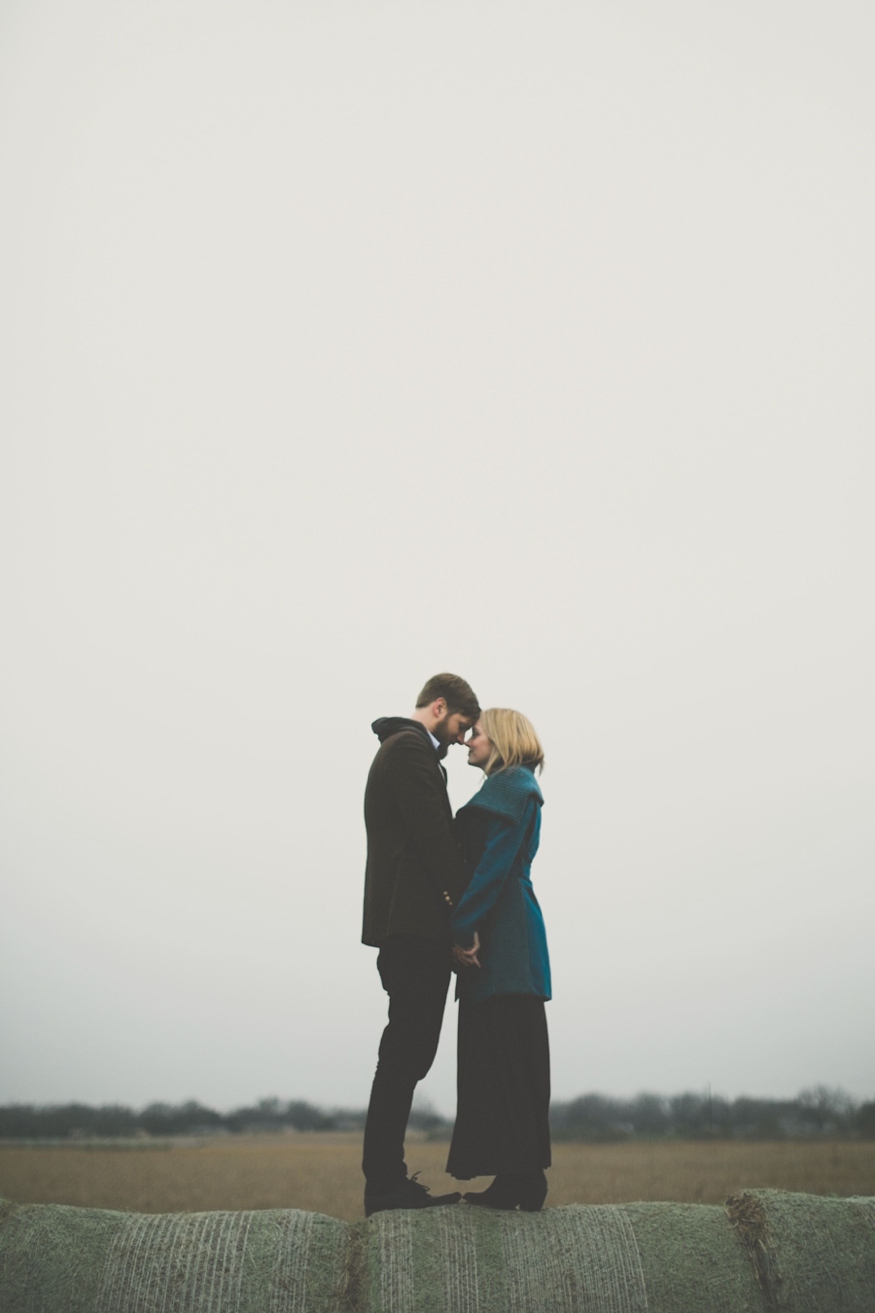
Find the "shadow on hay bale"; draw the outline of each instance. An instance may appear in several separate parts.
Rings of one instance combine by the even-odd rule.
[[[852,1313],[875,1311],[875,1199],[845,1200],[758,1190],[733,1197],[725,1207],[648,1203],[546,1209],[542,1214],[493,1213],[463,1206],[421,1212],[385,1213],[351,1227],[333,1218],[293,1210],[146,1216],[48,1205],[0,1207],[0,1309],[5,1313],[534,1313]]]

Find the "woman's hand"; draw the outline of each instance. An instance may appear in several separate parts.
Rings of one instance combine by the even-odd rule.
[[[452,949],[453,955],[460,964],[467,967],[474,966],[479,968],[481,964],[478,957],[480,946],[479,934],[475,930],[474,935],[474,943],[470,949],[464,949],[455,944]]]

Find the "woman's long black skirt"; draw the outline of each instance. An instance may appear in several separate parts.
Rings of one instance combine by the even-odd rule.
[[[544,1000],[528,995],[498,995],[476,1003],[460,999],[458,1025],[458,1093],[457,1114],[446,1171],[457,1179],[464,1180],[479,1176],[537,1171],[551,1165],[549,1118],[550,1088],[549,1045]]]

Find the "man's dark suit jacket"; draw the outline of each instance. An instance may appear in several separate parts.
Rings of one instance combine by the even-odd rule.
[[[379,947],[392,935],[414,935],[450,943],[449,916],[464,887],[464,866],[451,831],[452,815],[446,787],[446,775],[427,730],[418,721],[401,718],[381,718],[371,726],[382,742],[368,776],[364,805],[368,844],[364,902],[363,943]]]

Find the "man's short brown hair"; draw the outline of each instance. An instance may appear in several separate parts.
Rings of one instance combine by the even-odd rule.
[[[458,676],[448,673],[441,673],[430,678],[423,687],[416,701],[416,708],[427,706],[440,698],[445,698],[449,715],[461,713],[473,723],[479,718],[481,709],[476,696],[468,683]]]

